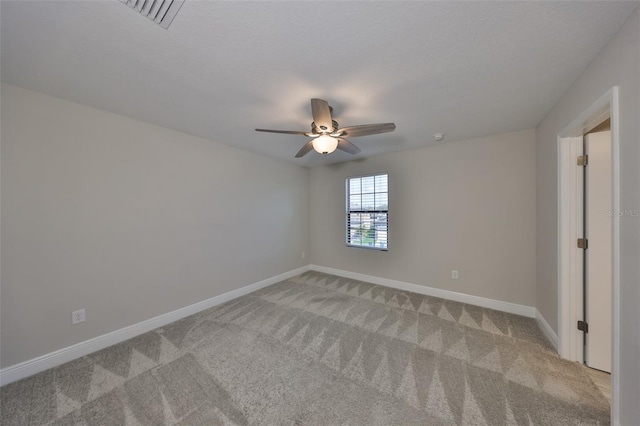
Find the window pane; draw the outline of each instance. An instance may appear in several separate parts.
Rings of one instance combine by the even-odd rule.
[[[348,225],[349,226],[350,244],[356,244],[360,245],[362,242],[362,236],[364,227],[362,223],[362,214],[352,213],[350,216],[350,221]]]
[[[374,246],[380,248],[387,248],[387,213],[380,213],[376,215],[374,223],[375,233],[375,241]]]
[[[378,192],[388,192],[388,175],[384,174],[386,175],[381,175],[375,176],[375,191]]]
[[[357,226],[360,222],[359,218],[359,214],[355,213],[351,213],[348,217],[348,223],[349,229],[350,229]]]
[[[362,182],[362,193],[373,193],[374,191],[374,176],[368,176],[370,177],[365,177],[361,178]]]
[[[365,210],[373,210],[374,208],[374,194],[372,193],[370,194],[362,194],[362,208]]]
[[[351,195],[349,198],[349,210],[361,210],[361,195]]]
[[[352,226],[359,226],[362,221],[362,214],[360,213],[353,213],[351,216],[351,222]]]
[[[388,206],[388,194],[386,193],[376,193],[375,196],[375,210],[387,210]]]
[[[387,248],[387,231],[378,231],[377,234],[376,242],[375,246],[379,248]]]
[[[350,190],[350,194],[360,194],[361,192],[361,178],[355,178],[350,180],[349,186]]]

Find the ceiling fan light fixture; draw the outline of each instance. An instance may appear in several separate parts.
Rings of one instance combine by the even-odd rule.
[[[315,151],[322,154],[327,154],[331,153],[335,151],[338,145],[338,140],[328,135],[324,134],[314,139],[312,143]]]
[[[325,100],[314,98],[310,100],[313,119],[310,132],[286,130],[254,129],[259,132],[278,133],[284,134],[303,135],[313,139],[307,141],[294,157],[301,158],[307,154],[312,150],[324,155],[332,153],[337,149],[352,154],[358,154],[361,150],[343,137],[352,137],[372,135],[394,131],[396,127],[394,123],[382,123],[351,126],[340,128],[338,122],[332,119],[331,114],[333,110]]]

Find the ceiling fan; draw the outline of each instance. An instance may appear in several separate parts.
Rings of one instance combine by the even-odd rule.
[[[303,135],[314,139],[306,143],[294,157],[298,158],[302,157],[313,149],[322,154],[328,154],[338,149],[353,154],[360,152],[359,148],[343,137],[356,137],[390,132],[394,131],[396,127],[394,123],[386,123],[359,125],[340,128],[337,122],[331,118],[332,109],[325,100],[313,98],[311,102],[313,120],[310,132],[282,130],[256,129],[256,131],[263,132]]]

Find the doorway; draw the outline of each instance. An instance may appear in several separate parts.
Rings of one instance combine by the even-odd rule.
[[[619,219],[616,214],[619,208],[618,87],[613,87],[558,135],[558,332],[558,352],[564,358],[586,364],[599,370],[610,371],[612,421],[618,417],[619,356]],[[578,156],[582,158],[583,164],[579,164]]]

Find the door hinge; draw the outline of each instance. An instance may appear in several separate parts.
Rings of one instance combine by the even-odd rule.
[[[588,155],[584,155],[582,156],[578,156],[577,159],[577,165],[580,166],[586,166],[588,163]]]
[[[577,247],[583,249],[588,249],[588,239],[580,238],[577,241]]]
[[[586,321],[580,321],[580,319],[577,323],[577,326],[578,330],[585,332],[583,333],[588,333],[588,323],[584,322]]]

